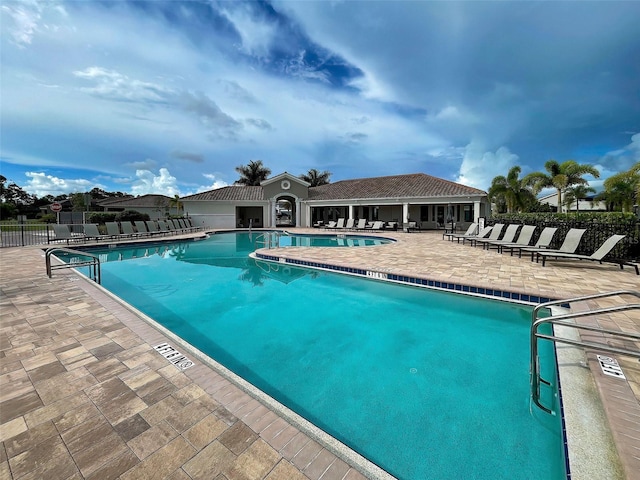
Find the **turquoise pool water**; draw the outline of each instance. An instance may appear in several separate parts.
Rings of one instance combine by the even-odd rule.
[[[245,234],[223,234],[198,242],[99,251],[104,286],[239,375],[400,479],[566,479],[560,419],[529,408],[529,342],[530,308],[522,306],[262,262],[247,258],[256,238]],[[553,378],[553,351],[547,348],[542,362],[545,378]]]
[[[279,247],[295,246],[316,247],[354,247],[373,246],[393,243],[394,240],[377,237],[362,236],[347,234],[339,234],[325,235],[321,234],[311,235],[302,235],[293,234],[289,235],[283,235],[279,236]]]

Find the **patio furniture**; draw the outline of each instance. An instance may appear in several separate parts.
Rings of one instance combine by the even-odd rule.
[[[531,261],[533,261],[536,253],[540,251],[573,254],[578,248],[580,241],[586,230],[584,229],[570,229],[567,233],[563,242],[559,249],[556,250],[543,247],[539,248],[524,248],[520,249],[520,257],[523,250],[531,253]]]
[[[625,235],[614,234],[607,238],[599,248],[592,255],[581,255],[579,254],[550,251],[540,251],[536,252],[536,261],[537,263],[541,257],[542,259],[542,266],[544,267],[547,259],[558,259],[581,260],[596,261],[602,264],[604,260],[603,260],[625,236]],[[622,270],[625,262],[621,260],[611,260],[608,262],[618,264]]]

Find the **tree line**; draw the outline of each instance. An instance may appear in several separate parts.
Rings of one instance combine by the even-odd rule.
[[[109,192],[96,187],[85,193],[71,193],[54,196],[49,194],[41,197],[30,194],[14,182],[8,182],[7,178],[0,174],[0,219],[14,218],[18,215],[25,215],[30,218],[42,217],[41,208],[46,207],[55,202],[63,202],[67,200],[71,203],[72,211],[86,211],[87,201],[97,201],[109,198],[122,198],[131,197],[131,195],[123,192]],[[258,185],[269,177],[271,170],[264,166],[261,160],[252,160],[246,165],[242,165],[235,168],[241,177],[233,183],[239,185]],[[316,169],[312,169],[298,177],[314,186],[329,184],[331,173],[327,171],[320,171]],[[177,214],[182,205],[177,195],[170,200],[170,207],[175,208]]]
[[[520,178],[521,166],[513,166],[506,176],[495,176],[488,191],[488,198],[495,206],[498,213],[522,213],[543,211],[551,207],[541,205],[536,197],[543,188],[552,188],[556,190],[559,212],[561,206],[569,206],[596,192],[583,177],[587,174],[599,179],[600,173],[597,168],[589,164],[580,164],[573,160],[560,163],[555,160],[550,160],[545,163],[545,172],[534,172]],[[617,173],[604,181],[604,190],[593,197],[594,201],[604,201],[608,211],[632,212],[640,197],[640,161],[626,171]]]

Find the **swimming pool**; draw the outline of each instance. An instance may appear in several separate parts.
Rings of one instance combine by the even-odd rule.
[[[359,236],[355,234],[316,234],[312,235],[290,234],[278,235],[278,245],[281,247],[293,246],[314,247],[364,247],[381,245],[393,243],[396,240],[379,237]]]
[[[565,479],[560,419],[529,408],[528,335],[530,309],[526,307],[292,267],[253,261],[246,255],[255,248],[248,234],[223,234],[201,242],[100,250],[104,286],[253,384],[399,478]],[[553,377],[554,360],[549,348],[543,362],[547,377]]]

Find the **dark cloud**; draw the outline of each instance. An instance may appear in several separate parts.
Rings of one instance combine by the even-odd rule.
[[[200,163],[204,162],[204,155],[183,151],[175,150],[171,152],[171,157],[177,159],[184,160],[196,163]]]

